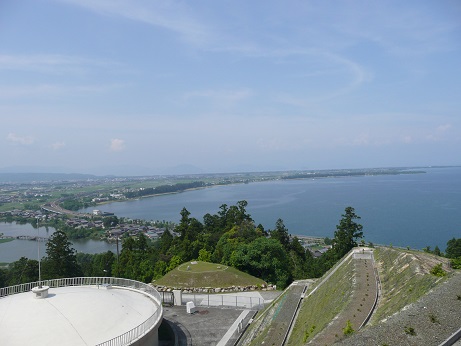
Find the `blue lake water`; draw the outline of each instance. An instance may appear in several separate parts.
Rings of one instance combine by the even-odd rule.
[[[206,213],[216,214],[222,204],[232,205],[241,200],[249,201],[247,209],[257,224],[261,223],[266,229],[274,228],[277,219],[281,217],[291,234],[332,237],[345,207],[352,206],[361,218],[360,222],[364,227],[365,240],[380,244],[411,247],[420,249],[426,246],[445,248],[447,241],[454,237],[461,238],[461,167],[424,169],[425,174],[411,174],[372,176],[273,181],[256,183],[221,186],[168,195],[158,196],[132,201],[112,203],[100,206],[97,209],[125,217],[149,220],[165,220],[178,222],[180,218],[179,213],[184,206],[191,212],[191,216],[201,220]]]
[[[26,257],[32,259],[37,259],[40,253],[40,257],[46,256],[46,243],[29,240],[15,240],[4,243],[0,243],[0,262],[5,262],[9,263],[18,260],[22,257]],[[56,230],[51,227],[42,227],[38,230],[29,224],[21,224],[0,222],[0,232],[7,236],[38,236],[47,238]],[[87,239],[88,240],[72,240],[72,246],[77,252],[92,253],[100,253],[108,251],[116,252],[116,245],[112,243]]]

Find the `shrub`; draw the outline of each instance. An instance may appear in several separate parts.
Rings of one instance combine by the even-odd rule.
[[[440,323],[436,315],[432,313],[430,313],[429,316],[430,321],[433,323]]]
[[[307,340],[311,334],[312,334],[316,327],[314,324],[310,329],[310,331],[306,330],[305,331],[303,339],[303,341],[305,344]]]
[[[414,336],[416,335],[416,332],[414,328],[410,326],[406,326],[404,329],[405,333],[409,335]]]
[[[452,259],[450,262],[452,268],[455,269],[461,269],[461,256],[460,258]]]
[[[353,328],[351,323],[349,319],[346,323],[346,327],[342,329],[344,330],[343,331],[344,335],[350,335],[354,333],[356,331]]]
[[[442,263],[438,263],[440,264],[435,265],[430,271],[431,274],[439,277],[443,277],[443,276],[447,275],[447,273],[446,271],[442,269]]]

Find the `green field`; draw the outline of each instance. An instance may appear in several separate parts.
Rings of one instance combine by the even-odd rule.
[[[155,281],[154,284],[164,286],[181,288],[192,287],[210,287],[214,288],[219,287],[244,286],[249,286],[253,285],[258,286],[265,284],[264,281],[248,274],[242,272],[234,268],[218,264],[199,261],[195,261],[193,262],[187,262],[182,264],[175,269],[169,272],[163,277]]]
[[[11,238],[6,238],[8,239],[0,239],[0,244],[9,242],[15,240]]]

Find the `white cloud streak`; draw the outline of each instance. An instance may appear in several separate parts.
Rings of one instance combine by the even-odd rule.
[[[15,55],[0,54],[0,70],[15,70],[30,71],[52,73],[81,73],[91,68],[102,68],[106,69],[120,67],[120,64],[112,61],[106,60],[89,59],[84,57],[55,54],[39,54],[23,55],[19,54]]]
[[[239,89],[235,90],[202,90],[189,92],[184,95],[186,99],[200,98],[213,99],[219,101],[238,101],[243,100],[248,98],[252,95],[252,91],[249,89]]]
[[[59,142],[56,142],[52,144],[51,143],[51,148],[56,151],[61,149],[65,147],[66,146],[65,142],[61,142],[63,141]]]
[[[34,138],[30,136],[18,136],[17,134],[13,133],[9,133],[6,138],[7,140],[8,141],[15,144],[26,145],[30,145],[34,143]]]
[[[41,84],[37,85],[7,86],[0,86],[0,99],[12,99],[28,97],[49,97],[67,95],[84,94],[103,93],[112,91],[118,89],[129,87],[129,84],[81,85],[46,84]]]
[[[94,12],[104,15],[124,18],[144,23],[169,30],[178,34],[189,43],[201,45],[210,41],[213,35],[212,30],[206,27],[191,14],[192,10],[186,3],[177,1],[131,1],[121,0],[117,1],[109,0],[101,0],[97,1],[91,0],[57,0],[60,2],[82,7]]]

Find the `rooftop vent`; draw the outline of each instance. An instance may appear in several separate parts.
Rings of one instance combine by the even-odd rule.
[[[35,294],[35,298],[38,299],[43,299],[47,297],[48,295],[49,286],[38,286],[32,288],[32,292]]]

